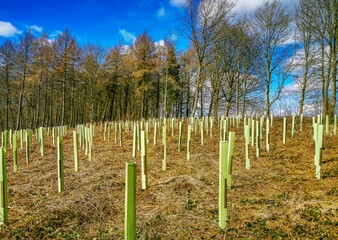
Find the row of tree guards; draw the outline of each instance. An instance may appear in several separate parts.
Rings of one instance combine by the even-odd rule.
[[[204,133],[209,134],[211,139],[214,125],[214,117],[179,119],[175,118],[142,120],[133,122],[132,121],[77,125],[73,133],[74,157],[74,171],[79,172],[79,166],[78,149],[80,144],[89,160],[93,160],[91,152],[96,127],[100,126],[99,132],[101,140],[111,142],[114,128],[114,142],[123,147],[123,128],[129,136],[132,128],[133,132],[133,143],[132,158],[136,157],[137,150],[141,152],[141,160],[142,190],[148,190],[148,184],[147,144],[149,143],[148,133],[153,126],[153,143],[157,145],[158,134],[162,134],[163,155],[162,170],[167,171],[167,134],[174,136],[175,130],[179,130],[178,152],[182,151],[184,131],[184,123],[187,123],[186,157],[189,162],[191,158],[191,133],[200,134],[200,144],[204,146]],[[220,143],[219,151],[219,226],[224,229],[227,224],[227,189],[231,189],[232,157],[234,152],[235,132],[229,132],[229,125],[238,127],[242,118],[239,116],[230,118],[222,116],[217,119]],[[8,214],[6,155],[6,149],[12,146],[13,154],[13,172],[18,171],[17,143],[19,139],[21,148],[26,142],[26,164],[30,164],[30,146],[34,132],[30,129],[16,131],[8,130],[2,132],[2,147],[0,151],[0,184],[1,192],[0,225],[8,222]],[[269,137],[270,129],[273,125],[274,117],[272,113],[269,117],[261,116],[248,118],[244,115],[244,130],[246,165],[246,169],[250,169],[249,145],[256,146],[256,157],[260,157],[264,123],[266,136],[266,151],[269,152]],[[125,219],[125,239],[132,239],[136,237],[136,162],[126,162]],[[53,145],[57,145],[58,191],[61,192],[65,190],[64,173],[63,138],[67,133],[67,126],[47,128],[47,135],[52,134]],[[315,154],[314,159],[316,170],[316,178],[320,179],[321,171],[322,147],[324,130],[322,114],[312,118],[313,128],[313,138],[315,142]],[[40,148],[41,156],[44,156],[45,148],[45,128],[41,127],[35,130],[35,136]],[[292,116],[291,137],[296,134],[297,116]],[[283,118],[283,143],[286,144],[287,117]],[[333,124],[333,135],[337,135],[337,117],[335,114]],[[326,115],[326,134],[330,133],[329,117]],[[303,126],[303,117],[300,115],[299,129],[301,133]]]

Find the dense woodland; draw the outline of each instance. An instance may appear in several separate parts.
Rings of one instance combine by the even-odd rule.
[[[0,45],[0,129],[35,128],[39,126],[71,125],[93,121],[105,121],[160,117],[216,116],[220,114],[270,114],[275,103],[281,96],[287,82],[293,82],[298,87],[294,92],[299,98],[297,114],[302,114],[305,105],[312,107],[315,101],[319,103],[321,108],[303,112],[309,114],[322,113],[330,115],[337,111],[336,102],[337,74],[338,0],[301,0],[292,7],[287,8],[278,1],[267,1],[250,16],[237,16],[233,10],[234,1],[188,0],[179,12],[178,25],[175,34],[190,40],[190,48],[183,52],[176,51],[176,42],[168,38],[162,43],[156,43],[146,31],[137,37],[134,43],[127,46],[123,44],[107,48],[91,43],[80,45],[75,36],[67,29],[52,40],[46,32],[41,36],[36,36],[29,30],[20,36],[19,40],[7,40]]]

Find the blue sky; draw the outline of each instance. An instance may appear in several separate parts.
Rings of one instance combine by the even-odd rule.
[[[145,30],[150,34],[155,41],[159,41],[166,37],[177,38],[173,33],[177,20],[177,13],[184,0],[165,0],[161,1],[151,0],[119,0],[107,1],[75,0],[71,1],[61,0],[51,0],[15,1],[15,5],[12,1],[1,0],[0,9],[0,42],[9,37],[16,38],[31,26],[36,36],[45,31],[49,34],[51,38],[57,36],[58,32],[63,31],[68,28],[72,34],[76,35],[78,41],[82,44],[90,42],[100,42],[104,47],[116,45],[121,41],[128,45],[132,41]],[[186,49],[189,43],[183,38],[178,41],[178,49]]]
[[[67,28],[70,30],[71,34],[75,34],[78,41],[82,44],[90,42],[99,43],[106,47],[117,45],[121,40],[125,44],[129,44],[139,35],[145,30],[152,36],[153,40],[158,42],[167,37],[177,38],[174,34],[175,27],[178,23],[177,18],[178,11],[185,0],[112,0],[108,1],[100,0],[92,1],[94,0],[32,0],[28,1],[18,0],[13,1],[9,0],[0,0],[0,44],[8,38],[17,38],[31,27],[36,35],[38,36],[45,31],[50,35],[50,38],[55,38],[59,32],[63,31]],[[250,13],[262,4],[263,0],[238,0],[235,9],[239,14],[246,13]],[[187,48],[190,43],[186,40],[178,37],[177,50],[182,50]],[[284,2],[291,0],[281,0]]]

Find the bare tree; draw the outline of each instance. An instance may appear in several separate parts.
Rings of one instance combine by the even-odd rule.
[[[296,22],[295,20],[297,35],[296,33],[296,37],[301,46],[300,49],[302,54],[300,54],[296,68],[300,68],[301,73],[297,80],[298,80],[301,86],[301,93],[299,107],[299,116],[303,113],[304,102],[306,97],[306,93],[308,92],[309,82],[314,76],[314,68],[316,63],[315,59],[317,52],[315,47],[314,34],[310,27],[308,23],[310,19],[308,19],[310,15],[309,14],[309,10],[306,6],[306,0],[299,0],[299,7],[296,12]]]
[[[231,11],[234,5],[233,1],[227,0],[203,0],[199,1],[195,0],[188,0],[186,4],[183,7],[183,12],[180,18],[180,28],[177,29],[177,34],[190,40],[193,47],[196,53],[198,61],[197,60],[198,65],[197,72],[193,106],[190,116],[194,116],[197,106],[199,89],[201,85],[202,72],[204,69],[206,64],[205,60],[208,48],[213,44],[222,25],[228,21],[231,15]]]
[[[302,19],[307,28],[311,31],[313,39],[320,49],[319,59],[320,61],[319,67],[321,83],[322,83],[322,98],[324,114],[333,115],[336,104],[337,69],[338,39],[338,0],[301,0],[301,5],[304,15]]]
[[[84,46],[83,54],[84,59],[83,64],[83,74],[88,85],[90,90],[91,112],[91,121],[97,121],[97,116],[96,109],[98,101],[97,96],[98,91],[97,90],[98,82],[103,76],[103,71],[105,66],[104,59],[106,54],[105,50],[101,45],[90,43]]]
[[[279,1],[274,0],[270,2],[265,1],[262,6],[255,11],[252,24],[252,31],[255,32],[255,36],[261,48],[261,55],[256,63],[257,74],[260,79],[260,84],[265,94],[266,108],[266,114],[269,115],[271,106],[279,97],[284,85],[285,80],[290,76],[292,63],[289,58],[293,53],[293,48],[288,45],[287,42],[290,37],[291,31],[290,25],[291,21],[291,15],[284,9]],[[273,85],[276,88],[272,97],[271,95],[271,89]]]
[[[21,125],[21,121],[22,106],[24,94],[26,80],[30,73],[31,69],[30,69],[32,64],[33,54],[34,41],[35,37],[33,35],[30,30],[29,31],[25,33],[24,37],[20,37],[20,41],[18,47],[17,70],[18,68],[18,77],[21,81],[20,87],[19,98],[18,111],[17,118],[16,129],[19,130]]]
[[[11,92],[11,85],[13,85],[13,71],[14,67],[15,51],[13,43],[9,40],[8,40],[4,42],[4,43],[0,48],[0,78],[1,84],[3,87],[1,90],[1,96],[4,96],[5,102],[5,128],[9,130],[9,112]]]

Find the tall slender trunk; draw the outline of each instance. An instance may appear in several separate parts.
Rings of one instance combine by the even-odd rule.
[[[308,54],[306,51],[305,56],[305,71],[303,76],[303,80],[301,92],[300,106],[299,113],[299,117],[302,113],[303,115],[303,108],[305,96],[306,87],[307,83],[308,66],[307,62],[308,64],[308,60],[307,56]]]
[[[245,110],[245,104],[246,90],[247,78],[247,74],[245,73],[243,81],[243,86],[244,84],[243,89],[242,104],[242,116],[244,116]]]
[[[332,90],[330,100],[329,110],[328,112],[332,119],[332,117],[333,117],[336,104],[337,96],[336,88],[337,82],[337,61],[338,61],[337,57],[338,41],[338,37],[335,37],[334,36],[334,41],[333,39],[334,45],[332,49],[333,53],[333,57],[332,76],[331,88]],[[334,20],[337,21],[337,15],[335,15]],[[336,32],[338,31],[336,28]],[[336,36],[338,34],[334,35]]]
[[[190,80],[189,76],[187,76],[187,104],[186,113],[186,117],[189,117],[190,111],[190,83],[189,79]]]
[[[84,93],[83,97],[82,112],[82,121],[80,122],[85,123],[86,107],[86,98],[85,100],[86,94],[87,93],[86,90],[87,90],[85,85],[84,88]]]
[[[47,109],[48,93],[48,88],[46,85],[45,89],[45,93],[44,104],[43,119],[42,123],[45,127],[47,123],[46,121]],[[49,79],[46,79],[46,83],[48,80]]]
[[[109,98],[106,102],[104,109],[102,119],[101,117],[102,120],[100,121],[105,122],[106,120],[107,113],[106,115],[107,111],[107,110],[109,103]]]
[[[129,97],[129,84],[128,82],[125,89],[125,93],[124,106],[123,112],[124,116],[124,120],[126,120],[127,116],[128,99]],[[157,105],[157,114],[158,112],[158,103]],[[159,103],[159,98],[158,101]]]
[[[145,107],[145,90],[143,90],[142,93],[142,102],[141,115],[141,119],[145,118],[144,117]]]
[[[91,116],[90,120],[93,121],[95,121],[94,116],[94,89],[93,84],[91,79],[90,83],[91,81],[90,87],[91,85],[90,91],[90,95],[91,95],[90,99],[91,105]]]
[[[21,118],[20,120],[22,108],[23,94],[25,84],[26,72],[26,63],[23,64],[25,64],[24,66],[24,70],[21,83],[19,98],[18,113],[17,117],[16,130],[19,130],[20,128]]]
[[[7,65],[6,70],[6,114],[5,112],[6,116],[6,129],[9,129],[9,121],[8,117],[9,113],[9,98],[10,94],[9,85],[9,70]]]
[[[266,87],[265,95],[266,99],[266,116],[269,116],[270,114],[270,105],[269,96],[269,92],[270,84],[268,80]]]
[[[156,104],[156,109],[155,114],[156,112],[156,118],[159,118],[159,108],[160,104],[159,106],[160,102],[160,76],[157,76],[157,89]],[[125,107],[125,113],[127,108],[128,107]]]
[[[201,97],[200,95],[201,107],[201,113],[200,114],[201,118],[204,117],[204,103],[203,99],[204,101],[203,94],[203,83],[201,80],[201,88],[200,86],[201,90],[200,88]]]
[[[199,88],[201,80],[201,63],[199,63],[197,74],[197,78],[196,87],[194,95],[194,99],[193,106],[191,113],[190,112],[190,117],[194,117],[197,106],[198,98]]]
[[[37,128],[39,126],[40,110],[40,105],[41,93],[41,89],[40,84],[42,81],[42,73],[41,71],[40,78],[38,85],[38,94],[37,99],[38,97],[37,102],[37,109],[36,122],[35,127]]]
[[[167,116],[167,85],[168,73],[168,69],[166,69],[166,77],[165,88],[164,101],[164,105],[163,114],[164,112],[163,117],[166,118]]]
[[[64,78],[62,85],[62,115],[61,126],[63,126],[65,122],[65,105],[66,89],[66,72]]]
[[[325,55],[324,53],[325,49],[324,39],[322,37],[321,42],[321,69],[322,87],[322,93],[323,109],[325,114],[327,111],[327,96],[325,90],[325,65],[324,61]]]
[[[109,116],[109,120],[112,121],[113,115],[114,102],[115,98],[115,89],[116,88],[112,87],[112,92],[110,96],[110,103]]]
[[[214,120],[217,121],[218,119],[218,99],[219,91],[215,91],[214,94]]]
[[[226,102],[226,107],[225,116],[228,117],[229,115],[230,105],[231,107],[230,99],[227,99]]]
[[[208,117],[212,116],[211,115],[212,109],[213,107],[214,99],[213,95],[214,93],[212,90],[211,101],[209,106]]]
[[[236,89],[236,107],[235,105],[236,116],[238,116],[239,110],[238,112],[239,108],[239,80],[237,80]]]

